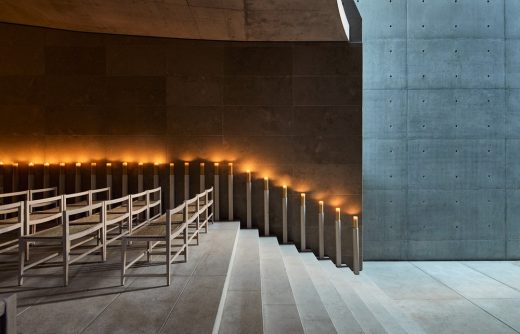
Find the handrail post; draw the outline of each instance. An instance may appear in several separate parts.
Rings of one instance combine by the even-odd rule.
[[[264,234],[265,236],[269,236],[269,180],[266,176],[264,179]]]
[[[285,244],[289,243],[288,242],[288,231],[287,224],[288,204],[288,197],[287,186],[285,185],[283,186],[282,205],[282,224],[283,228],[282,235],[282,242]]]
[[[319,258],[322,259],[325,257],[324,252],[324,202],[319,200],[318,226],[319,232]]]
[[[217,161],[214,165],[215,169],[214,178],[214,218],[216,221],[220,221],[220,203],[219,188],[219,164]]]
[[[246,191],[246,217],[247,215],[246,224],[247,228],[250,229],[252,228],[252,209],[251,196],[252,186],[251,171],[247,170]]]
[[[340,209],[336,208],[335,232],[336,246],[336,265],[337,267],[341,267],[342,263],[342,259],[341,232],[341,224]]]
[[[359,221],[358,216],[353,216],[352,227],[353,243],[353,270],[354,274],[359,275],[360,269],[360,259],[359,238]]]
[[[300,239],[301,247],[301,251],[304,251],[306,248],[306,194],[301,192],[300,218],[300,235],[301,241]]]
[[[229,166],[228,181],[228,219],[229,221],[233,221],[234,217],[234,213],[233,192],[233,163],[229,163],[228,166]]]

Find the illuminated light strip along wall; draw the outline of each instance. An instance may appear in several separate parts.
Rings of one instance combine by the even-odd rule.
[[[28,168],[26,174],[28,181],[26,187],[29,189],[34,188],[37,177],[41,174],[41,182],[38,182],[42,187],[49,186],[47,178],[49,178],[50,169],[57,168],[60,175],[59,167],[64,168],[63,173],[64,179],[66,174],[71,173],[75,174],[73,191],[77,191],[82,188],[92,188],[92,185],[97,184],[95,180],[100,169],[104,166],[107,180],[105,185],[108,186],[112,183],[112,178],[114,173],[113,169],[117,168],[121,170],[121,179],[122,194],[128,193],[128,171],[129,167],[137,167],[138,172],[137,175],[138,192],[145,189],[141,189],[144,175],[143,168],[146,166],[153,166],[153,182],[154,186],[160,184],[159,179],[162,171],[168,170],[170,175],[174,176],[173,163],[153,162],[119,162],[110,161],[102,164],[97,162],[77,162],[69,163],[65,162],[55,163],[48,162],[40,163],[30,162],[26,163],[18,162],[14,162],[6,163],[0,160],[0,191],[5,192],[6,177],[8,169],[12,169],[10,174],[13,187],[16,183],[20,183],[20,170],[26,167]],[[273,171],[257,172],[257,175],[265,175],[259,179],[268,179],[273,184],[278,185],[277,178],[272,176]],[[188,178],[184,180],[185,186],[189,182],[189,171],[190,161],[184,161],[184,176]],[[81,179],[85,171],[89,171],[90,183],[88,187],[82,186]],[[228,167],[225,175],[218,175],[228,177],[233,175],[233,166],[237,164],[234,162],[227,162]],[[342,205],[335,198],[329,198],[327,202],[334,207]],[[349,215],[359,214],[350,209],[345,208],[341,211]],[[251,175],[255,172],[250,169],[246,169],[244,173],[249,178],[254,179]],[[317,201],[323,201],[327,199],[318,192],[318,196],[313,197]],[[287,177],[283,177],[283,188],[287,188],[289,183]],[[204,162],[202,162],[199,174],[199,180],[205,170],[202,166],[204,166]],[[226,188],[228,192],[234,188],[230,184]],[[216,166],[219,166],[219,162],[210,162]],[[251,164],[243,164],[249,168]],[[59,175],[57,187],[60,182],[60,176]],[[13,173],[15,167],[18,171]],[[301,192],[303,197],[306,192]],[[18,186],[16,190],[22,190]],[[189,189],[186,189],[187,193],[190,193]],[[65,179],[61,182],[66,182]]]

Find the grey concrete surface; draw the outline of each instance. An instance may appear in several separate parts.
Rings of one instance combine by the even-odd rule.
[[[396,260],[493,260],[518,259],[520,255],[518,229],[520,225],[518,198],[519,133],[518,60],[520,30],[517,18],[520,14],[518,0],[479,1],[355,0],[363,19],[364,60],[363,65],[363,207],[365,226],[365,259]]]
[[[164,278],[130,278],[125,287],[120,286],[119,268],[120,250],[117,246],[110,247],[108,262],[104,264],[96,263],[80,264],[73,267],[69,287],[61,288],[61,278],[36,277],[27,279],[22,287],[16,287],[16,272],[13,267],[3,265],[0,278],[0,293],[11,291],[17,293],[19,300],[17,321],[21,333],[153,333],[179,331],[186,333],[212,332],[225,281],[231,255],[239,226],[237,222],[211,224],[208,234],[201,235],[200,245],[190,247],[189,263],[174,263],[172,270],[172,285],[166,287]],[[164,266],[150,266],[145,265],[134,269],[136,273],[164,273]],[[38,273],[61,273],[61,268],[42,268]]]
[[[304,333],[304,329],[298,311],[287,273],[285,267],[278,241],[273,237],[265,237],[260,239],[260,263],[262,298],[263,325],[264,333]]]
[[[388,298],[400,312],[413,320],[425,333],[520,333],[516,308],[519,301],[518,276],[514,276],[520,267],[517,262],[366,262],[362,280],[369,280],[374,283],[379,297]]]
[[[220,324],[219,333],[263,333],[262,299],[259,248],[259,241],[258,230],[240,230],[236,250],[234,262],[229,278],[229,282],[226,300],[224,306],[221,323]]]
[[[297,250],[294,245],[280,245],[281,250],[284,263],[300,318],[305,332],[308,333],[316,332],[318,329],[320,333],[336,333],[337,330],[332,322],[328,313],[303,263]]]
[[[300,253],[302,261],[323,304],[334,326],[338,333],[346,333],[361,334],[363,331],[347,305],[343,300],[333,285],[328,279],[326,272],[325,274],[314,254],[310,253]]]

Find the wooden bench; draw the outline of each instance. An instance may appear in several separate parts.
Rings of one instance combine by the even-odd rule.
[[[69,279],[69,265],[100,249],[101,249],[101,260],[106,261],[106,234],[105,215],[103,203],[100,203],[63,211],[40,219],[41,222],[56,219],[61,221],[60,225],[29,233],[21,237],[19,243],[19,285],[23,285],[23,277],[32,276],[24,272],[61,255],[62,256],[63,276],[64,285],[67,286]],[[32,243],[36,246],[42,245],[61,246],[61,250],[52,252],[40,259],[26,265],[25,257],[26,247],[28,243]],[[87,241],[100,237],[101,239],[97,243],[89,248],[79,250],[79,246],[85,245]],[[71,249],[78,249],[80,254],[72,258]],[[93,213],[97,213],[98,220],[94,223],[90,217]]]
[[[184,255],[184,261],[188,260],[188,222],[185,218],[187,215],[187,206],[183,204],[173,209],[168,211],[163,215],[131,231],[131,233],[122,237],[121,260],[121,285],[124,285],[126,277],[165,277],[168,285],[170,285],[171,279],[171,265],[180,255]],[[126,273],[130,268],[145,256],[146,255],[149,263],[152,255],[161,255],[165,256],[164,264],[165,266],[165,274]],[[136,258],[127,263],[127,253],[130,243],[132,248],[141,246],[145,248]],[[164,251],[153,251],[158,245],[164,245]],[[178,245],[173,244],[174,240],[182,237],[182,243]]]

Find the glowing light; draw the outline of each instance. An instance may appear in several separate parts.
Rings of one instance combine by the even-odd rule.
[[[13,167],[17,167],[20,165],[17,163],[13,163]]]
[[[161,164],[159,162],[155,162],[154,165],[154,166],[158,166]]]
[[[97,163],[93,162],[91,163],[91,167],[96,167],[97,165]]]
[[[108,162],[106,163],[106,167],[111,167],[112,165],[112,163]]]
[[[353,216],[353,220],[352,222],[353,228],[358,228],[359,226],[359,220],[358,216]]]
[[[143,164],[144,163],[140,162],[139,161],[138,166],[143,166]]]
[[[77,167],[81,167],[81,163],[79,162],[78,162],[74,165]]]
[[[341,212],[340,208],[336,208],[336,221],[340,221],[340,216]]]
[[[33,167],[34,165],[33,161],[32,163],[31,161],[28,165],[30,166],[28,167]]]
[[[45,167],[49,167],[50,165],[50,163],[49,162],[45,162],[44,165]]]
[[[174,167],[174,163],[170,163],[169,165],[170,167]]]
[[[123,162],[122,165],[126,167],[127,167],[128,163],[127,162]]]
[[[60,167],[64,167],[65,165],[64,161],[63,163],[62,161],[59,165]]]

